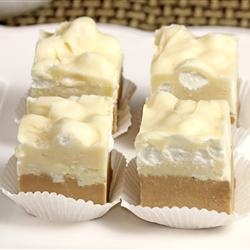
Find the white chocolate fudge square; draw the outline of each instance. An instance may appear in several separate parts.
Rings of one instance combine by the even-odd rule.
[[[224,99],[229,103],[232,120],[235,121],[237,117],[237,84],[238,78],[237,45],[237,40],[235,36],[223,34],[209,34],[202,36],[194,36],[185,26],[179,25],[172,25],[167,27],[163,27],[156,32],[155,39],[156,51],[153,58],[151,68],[151,89],[153,93],[159,90],[167,90],[176,96],[181,99],[205,100],[220,99]]]
[[[121,77],[122,59],[123,58],[119,42],[113,36],[102,33],[97,29],[96,24],[93,19],[86,17],[80,17],[71,22],[63,22],[54,33],[43,32],[37,44],[32,72],[33,83],[31,92],[32,96],[59,96],[63,97],[76,96],[80,96],[86,94],[102,95],[111,97],[115,100],[117,99],[119,86]]]
[[[143,110],[143,117],[139,133],[136,138],[135,145],[137,156],[137,167],[139,175],[141,179],[141,204],[149,206],[183,206],[205,208],[212,210],[222,211],[230,213],[232,210],[232,192],[233,188],[231,162],[231,137],[229,109],[228,103],[223,100],[198,101],[188,100],[180,100],[168,92],[161,91],[148,98]]]
[[[68,99],[57,97],[52,97],[28,98],[27,103],[27,114],[21,120],[18,132],[18,137],[19,145],[16,151],[18,175],[20,191],[29,192],[41,191],[56,192],[77,199],[91,200],[95,203],[104,204],[107,200],[108,188],[110,171],[109,164],[109,155],[112,148],[112,98],[96,96],[84,96],[80,97],[72,97]]]

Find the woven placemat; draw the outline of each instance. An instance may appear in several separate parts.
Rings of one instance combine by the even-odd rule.
[[[30,25],[34,24],[51,23],[74,19],[80,16],[89,16],[93,18],[98,22],[107,23],[119,24],[147,30],[153,30],[163,25],[167,25],[173,23],[189,25],[216,25],[229,26],[250,27],[250,0],[165,0],[54,0],[48,4],[34,11],[0,21],[0,24],[12,26]]]

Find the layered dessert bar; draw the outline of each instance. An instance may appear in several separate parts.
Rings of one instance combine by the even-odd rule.
[[[107,201],[108,189],[111,172],[109,164],[109,157],[113,142],[112,135],[112,98],[99,96],[90,96],[72,97],[67,99],[59,97],[49,97],[27,98],[27,114],[21,119],[18,132],[18,137],[19,145],[16,150],[18,178],[19,182],[19,191],[26,192],[46,191],[53,192],[77,199],[91,200],[95,203],[102,204]]]
[[[172,25],[168,27],[163,27],[156,32],[155,40],[156,50],[152,61],[151,70],[151,89],[153,93],[159,90],[166,90],[170,92],[180,99],[204,100],[221,99],[228,101],[230,108],[231,119],[232,123],[236,123],[238,106],[237,99],[238,64],[237,61],[237,40],[233,35],[219,34],[209,34],[197,37],[192,34],[185,26],[179,25]]]
[[[54,33],[42,32],[36,46],[34,62],[32,68],[32,75],[33,81],[31,91],[31,96],[35,97],[42,96],[58,96],[62,97],[79,96],[86,94],[106,96],[113,98],[114,108],[114,124],[116,125],[118,101],[121,88],[122,76],[121,78],[123,56],[119,42],[113,36],[102,33],[97,28],[96,23],[90,18],[86,17],[82,17],[70,22],[63,22]],[[116,126],[113,130],[116,131]]]
[[[231,213],[233,208],[233,192],[234,188],[233,173],[231,165],[231,129],[228,103],[224,100],[197,101],[191,100],[180,100],[168,92],[160,91],[148,98],[143,110],[143,116],[140,130],[136,138],[135,145],[137,156],[137,168],[140,180],[140,200],[142,206],[157,207],[182,207],[186,206],[190,208],[195,207],[202,209],[214,210],[221,212]]]

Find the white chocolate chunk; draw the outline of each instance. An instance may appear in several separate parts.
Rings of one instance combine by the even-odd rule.
[[[186,88],[190,90],[196,90],[203,87],[208,84],[208,79],[205,77],[197,73],[193,72],[180,72],[179,76],[179,80],[182,85]]]
[[[66,118],[58,120],[53,126],[50,132],[51,139],[56,146],[62,146],[70,148],[73,150],[76,148],[83,147],[90,147],[99,142],[100,140],[99,132],[97,128],[88,123],[82,122],[67,118]]]
[[[19,143],[24,144],[29,144],[35,147],[40,147],[45,146],[48,142],[48,131],[51,125],[51,123],[49,119],[45,117],[32,114],[31,115],[25,116],[22,118],[22,122],[20,122],[19,130],[18,135],[18,139]]]

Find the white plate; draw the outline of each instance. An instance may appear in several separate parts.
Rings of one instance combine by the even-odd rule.
[[[250,240],[249,235],[250,221],[249,217],[241,220],[229,227],[197,231],[179,230],[168,228],[140,220],[126,210],[117,207],[110,211],[107,215],[100,219],[77,224],[52,224],[28,215],[7,198],[0,194],[0,247],[24,248],[33,247],[43,248],[50,247],[74,248],[79,247],[93,248],[143,247],[147,248],[160,247],[205,247],[227,248],[232,247],[250,247]],[[0,153],[0,166],[4,165],[13,152],[16,144],[16,126],[13,120],[16,106],[30,84],[30,70],[33,58],[34,48],[40,26],[19,28],[10,28],[0,27]],[[148,92],[150,61],[153,50],[153,33],[145,32],[124,27],[109,25],[100,25],[103,31],[109,32],[120,39],[125,54],[124,75],[138,85],[138,89],[132,100],[132,106],[135,111],[138,104],[143,102]],[[233,32],[238,35],[240,42],[240,77],[245,78],[250,78],[250,72],[249,68],[250,54],[249,46],[250,42],[250,31],[244,29],[203,27],[205,28],[192,28],[198,35],[211,31]],[[124,152],[129,160],[134,156],[133,147],[133,139],[137,132],[134,126],[127,135],[120,137],[116,142],[116,148]],[[54,25],[43,25],[42,28],[53,29]]]

